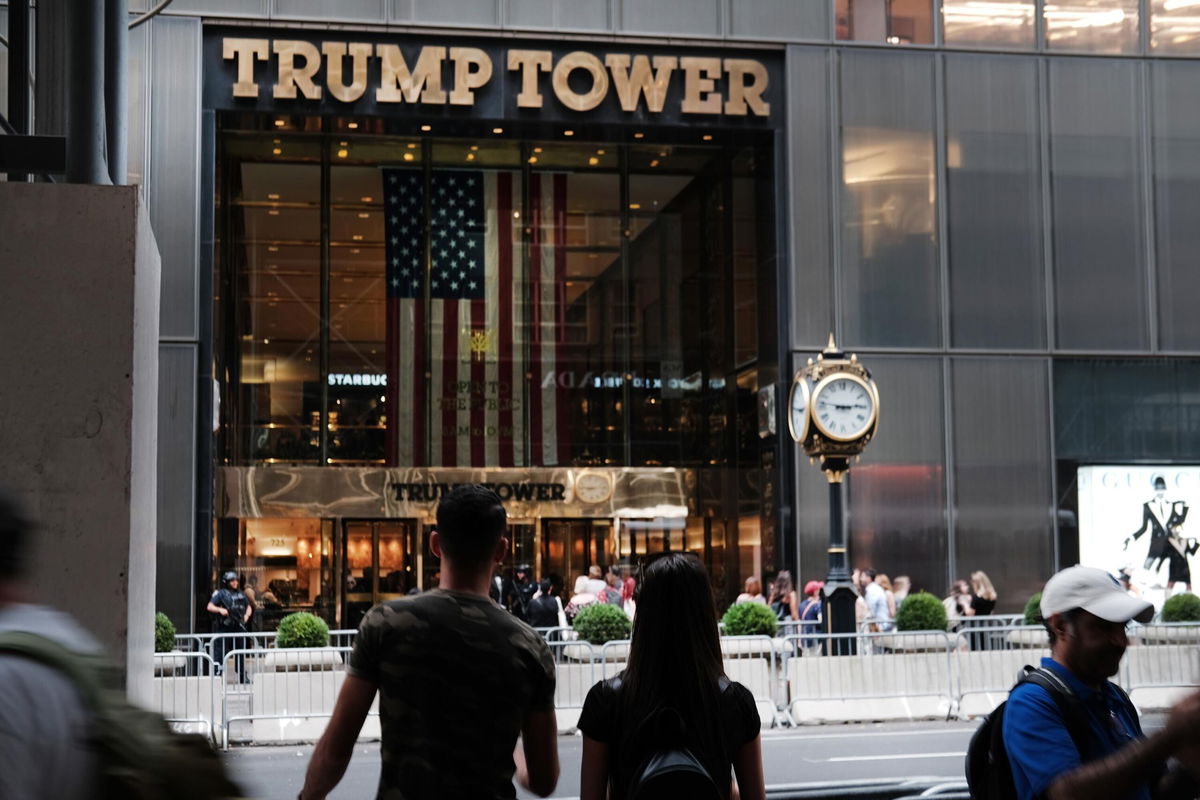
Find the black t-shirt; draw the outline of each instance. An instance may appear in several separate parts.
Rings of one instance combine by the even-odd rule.
[[[528,608],[528,623],[535,628],[557,627],[558,623],[558,611],[559,607],[555,597],[550,595],[541,595],[530,601]]]
[[[660,747],[654,742],[639,742],[634,734],[638,722],[625,719],[621,695],[624,686],[618,677],[594,684],[587,696],[577,727],[588,737],[609,746],[609,760],[610,800],[623,800],[636,772]],[[721,694],[715,725],[720,735],[724,752],[709,752],[693,744],[688,747],[705,765],[724,797],[729,797],[732,759],[746,743],[751,741],[760,734],[760,720],[752,694],[740,683],[730,681]]]
[[[990,615],[996,604],[996,600],[988,600],[972,594],[970,605],[975,612],[975,615]]]
[[[451,798],[515,798],[513,750],[522,724],[531,711],[552,711],[555,681],[553,657],[539,634],[485,597],[435,588],[423,594],[387,602],[371,609],[362,621],[346,671],[378,685],[382,744],[382,764],[378,797],[412,800]]]

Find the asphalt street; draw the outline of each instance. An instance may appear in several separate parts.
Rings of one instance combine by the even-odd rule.
[[[945,722],[843,725],[763,731],[764,766],[767,785],[863,780],[877,778],[939,778],[962,780],[964,751],[977,723]],[[232,750],[224,757],[248,797],[263,800],[293,800],[300,789],[312,746],[246,747]],[[379,747],[377,743],[358,745],[345,777],[330,797],[336,800],[360,800],[374,796],[379,770]],[[575,735],[559,738],[559,751],[562,769],[558,787],[552,798],[577,798],[581,739]],[[532,797],[529,793],[519,792],[518,797]]]

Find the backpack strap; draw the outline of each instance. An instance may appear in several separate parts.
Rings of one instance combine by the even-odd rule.
[[[1082,701],[1065,681],[1052,670],[1043,667],[1035,668],[1027,665],[1023,669],[1017,685],[1028,682],[1036,684],[1046,690],[1054,701],[1063,717],[1066,729],[1082,759],[1086,759],[1090,751],[1087,712]]]
[[[0,654],[10,654],[24,657],[56,670],[69,679],[81,696],[87,708],[93,712],[98,708],[103,687],[96,663],[98,657],[73,652],[57,642],[39,634],[23,631],[0,632]]]

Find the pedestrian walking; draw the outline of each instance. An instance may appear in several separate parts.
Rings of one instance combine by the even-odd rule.
[[[347,675],[327,729],[314,751],[299,800],[321,800],[335,787],[348,765],[356,739],[378,691],[382,732],[381,771],[377,797],[428,800],[444,798],[514,798],[513,779],[539,796],[548,796],[556,787],[559,772],[553,699],[555,679],[553,659],[547,645],[533,629],[489,600],[488,591],[494,565],[502,563],[508,554],[507,519],[499,496],[481,485],[462,485],[441,497],[429,546],[442,565],[440,588],[378,605],[364,616],[347,668]]]
[[[668,752],[688,757],[712,792],[690,791],[685,796],[697,800],[706,796],[731,797],[731,772],[735,775],[741,800],[764,800],[758,712],[749,690],[724,676],[714,601],[708,576],[700,560],[692,554],[672,552],[642,562],[638,607],[627,666],[617,677],[597,683],[588,693],[578,725],[584,736],[580,786],[581,800],[623,800],[655,776],[655,757]],[[669,797],[684,796],[665,791],[656,796]]]
[[[736,600],[737,603],[748,602],[755,602],[767,605],[767,600],[762,593],[761,583],[758,576],[751,576],[746,579],[744,586],[744,592],[739,595]]]
[[[968,641],[971,650],[984,650],[990,648],[990,638],[993,627],[992,622],[984,618],[991,614],[995,608],[998,596],[987,574],[982,571],[976,571],[971,574],[970,608],[972,620],[969,624]]]
[[[781,570],[774,581],[769,605],[779,621],[793,620],[798,619],[799,609],[797,594],[795,590],[790,572],[786,570]]]
[[[799,617],[802,637],[801,644],[803,655],[810,656],[821,655],[823,650],[821,640],[812,635],[820,632],[822,619],[822,604],[821,593],[824,585],[822,581],[811,580],[805,584],[804,591],[806,598],[799,611]]]
[[[1043,588],[1040,611],[1050,638],[1051,656],[1041,660],[1042,671],[1048,674],[1062,701],[1040,682],[1024,681],[1011,691],[1002,720],[1003,741],[1019,800],[1072,798],[1081,797],[1114,800],[1196,796],[1200,774],[1200,692],[1192,692],[1172,708],[1163,729],[1148,737],[1141,730],[1138,714],[1125,693],[1107,679],[1117,674],[1128,642],[1126,626],[1129,621],[1149,622],[1155,612],[1151,603],[1129,596],[1106,571],[1077,565],[1055,574]],[[1180,762],[1175,768],[1167,765],[1172,757]]]
[[[860,583],[867,608],[867,614],[866,621],[872,631],[889,632],[894,627],[893,616],[890,612],[887,593],[883,586],[878,583],[876,569],[865,569],[860,572]]]

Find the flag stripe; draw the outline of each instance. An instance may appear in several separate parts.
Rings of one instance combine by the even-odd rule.
[[[555,249],[554,231],[557,213],[554,202],[554,176],[550,175],[548,180],[541,181],[539,196],[542,230],[539,241],[539,290],[536,296],[539,307],[539,330],[538,359],[542,378],[538,385],[540,407],[542,448],[540,455],[541,465],[550,466],[559,464],[556,445],[556,423],[558,378],[556,356],[556,340],[559,332],[555,329],[556,316],[555,309]]]
[[[501,466],[513,466],[517,463],[514,455],[513,428],[512,391],[515,380],[513,358],[513,292],[512,211],[512,174],[508,172],[497,175],[497,196],[498,204],[496,232],[498,275],[497,281],[498,307],[498,375],[497,390],[498,412],[497,417],[499,430],[497,463]]]
[[[529,216],[530,222],[528,291],[529,303],[529,353],[531,382],[527,385],[529,409],[530,466],[544,466],[542,414],[543,408],[540,397],[543,380],[541,350],[541,292],[542,222],[541,174],[534,173],[530,177],[529,199],[530,203]]]

